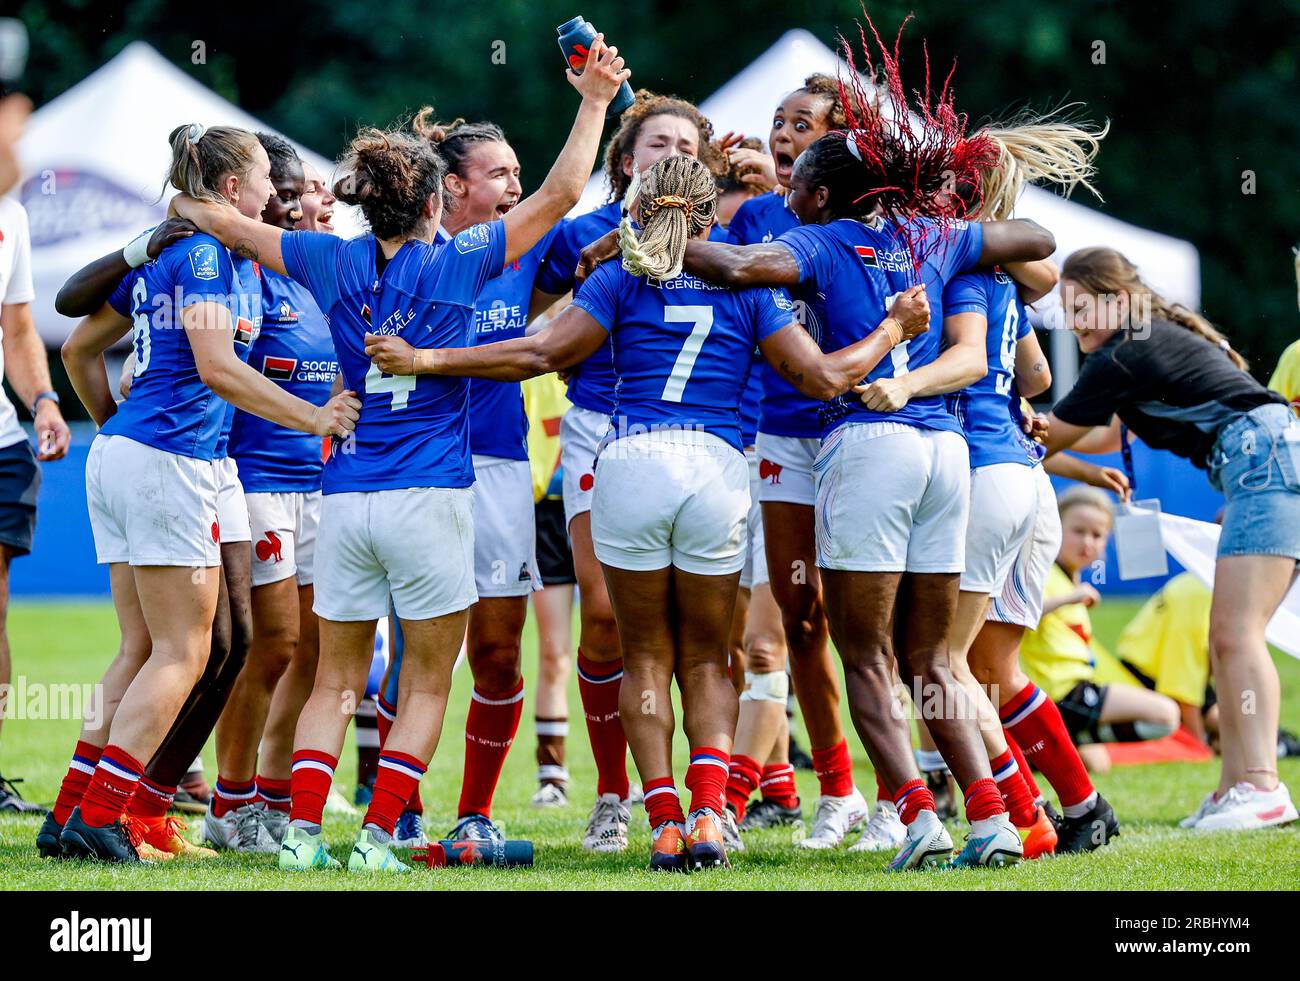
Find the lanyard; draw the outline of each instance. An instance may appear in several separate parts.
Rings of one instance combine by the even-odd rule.
[[[1121,422],[1120,428],[1122,460],[1125,472],[1128,479],[1131,494],[1136,493],[1137,483],[1129,437],[1129,431],[1127,425]]]

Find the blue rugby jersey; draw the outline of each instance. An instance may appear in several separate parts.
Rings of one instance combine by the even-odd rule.
[[[261,297],[249,262],[235,258],[216,238],[198,233],[170,244],[157,259],[125,275],[108,301],[117,312],[132,320],[132,343],[136,361],[130,396],[100,430],[107,435],[120,435],[173,454],[208,460],[219,458],[227,406],[201,379],[179,312],[197,302],[215,302],[231,312],[237,353],[246,353],[261,317]]]
[[[249,364],[293,395],[320,406],[327,401],[339,366],[327,321],[306,287],[292,279],[263,268],[262,277],[263,322],[261,330],[251,349]],[[281,426],[253,414],[236,411],[229,441],[229,454],[237,460],[241,482],[247,493],[311,492],[321,489],[323,465],[320,437]]]
[[[925,258],[918,277],[925,287],[932,312],[928,332],[898,345],[868,375],[866,381],[896,377],[934,361],[941,352],[944,284],[962,270],[975,266],[982,249],[982,229],[977,222],[919,220],[902,227],[883,221],[877,226],[855,219],[839,219],[824,225],[802,225],[785,233],[777,241],[789,249],[799,265],[801,286],[806,288],[807,317],[813,337],[826,352],[842,349],[868,336],[886,316],[896,296],[918,281],[913,258],[918,250]],[[876,412],[868,408],[852,390],[826,404],[822,414],[822,437],[844,422],[892,421],[926,428],[962,432],[943,395],[915,398],[898,412]]]
[[[670,280],[659,281],[631,275],[615,262],[604,263],[582,286],[574,302],[609,331],[619,383],[612,423],[615,437],[656,428],[702,429],[720,437],[740,451],[744,445],[741,429],[740,406],[757,343],[793,322],[793,305],[784,291],[762,288],[732,291],[684,273]]]
[[[371,233],[346,241],[327,234],[304,231],[285,233],[280,242],[287,272],[309,289],[327,318],[347,389],[357,392],[363,404],[355,434],[337,442],[323,473],[324,494],[420,487],[469,487],[474,479],[469,446],[468,379],[433,375],[407,376],[383,374],[364,353],[364,334],[398,335],[418,349],[471,346],[474,342],[474,308],[485,285],[503,271],[506,235],[503,223],[495,221],[461,230],[447,246],[408,240],[379,272],[376,240]]]

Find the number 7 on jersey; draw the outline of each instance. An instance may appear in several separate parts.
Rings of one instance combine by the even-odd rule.
[[[701,305],[665,306],[664,315],[665,323],[692,323],[693,327],[677,357],[662,393],[662,401],[682,402],[685,387],[690,377],[704,342],[713,327],[714,313],[712,306]]]

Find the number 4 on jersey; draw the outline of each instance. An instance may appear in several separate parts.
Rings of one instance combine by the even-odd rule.
[[[386,375],[376,365],[371,364],[365,379],[366,393],[390,392],[392,396],[391,412],[407,407],[410,392],[416,387],[417,377],[413,375]]]

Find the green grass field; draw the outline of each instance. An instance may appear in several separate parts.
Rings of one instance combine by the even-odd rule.
[[[1300,826],[1265,833],[1197,835],[1179,831],[1176,821],[1193,810],[1217,778],[1217,764],[1164,764],[1117,768],[1097,782],[1120,816],[1124,831],[1116,844],[1090,856],[1053,858],[1007,870],[977,870],[889,875],[881,871],[889,856],[801,852],[792,847],[789,833],[775,830],[748,835],[748,850],[733,857],[733,870],[686,876],[654,876],[644,870],[649,834],[642,809],[633,809],[632,849],[624,856],[593,856],[579,847],[595,780],[575,683],[570,690],[570,807],[561,811],[536,812],[527,804],[535,787],[531,696],[497,795],[495,813],[508,836],[534,840],[537,865],[527,870],[441,869],[376,880],[339,873],[288,875],[275,870],[272,858],[224,857],[204,862],[118,868],[39,860],[33,843],[39,819],[0,818],[0,888],[29,890],[256,889],[746,889],[751,890],[884,889],[1290,889],[1300,886]],[[111,605],[17,602],[9,615],[16,675],[47,683],[81,683],[98,679],[118,640]],[[76,720],[36,721],[12,719],[4,724],[0,772],[24,779],[27,798],[47,802],[54,798],[79,726]],[[464,720],[471,685],[468,670],[458,670],[442,744],[422,784],[431,837],[451,827],[462,765]],[[1300,728],[1300,662],[1278,655],[1284,693],[1282,721],[1290,729]],[[1110,645],[1136,605],[1112,600],[1093,614],[1099,638]],[[335,854],[344,860],[360,819],[328,817],[325,831]],[[337,786],[351,796],[356,756],[349,745],[341,762]],[[807,820],[817,793],[812,773],[797,774]],[[855,737],[851,736],[860,787],[873,787],[873,777]],[[535,678],[535,642],[531,624],[525,636],[525,679]],[[1282,761],[1282,778],[1300,792],[1300,760]],[[678,779],[685,770],[685,740],[678,738]],[[205,752],[210,780],[215,775],[211,742]]]

